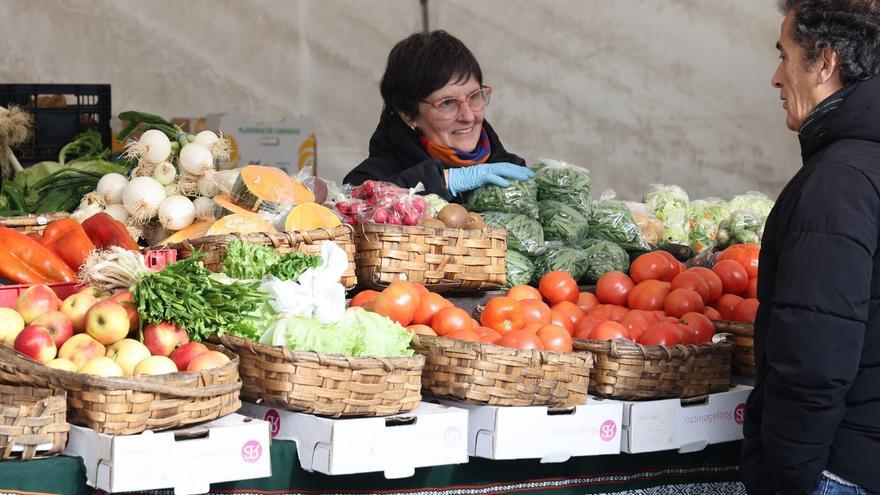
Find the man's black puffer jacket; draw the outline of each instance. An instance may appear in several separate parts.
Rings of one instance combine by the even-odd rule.
[[[845,88],[847,95],[842,104],[822,117],[818,128],[807,137],[801,134],[803,166],[781,193],[767,221],[761,248],[758,285],[759,310],[755,324],[755,348],[759,376],[747,403],[743,447],[742,472],[750,494],[807,494],[815,488],[824,469],[874,492],[880,492],[880,252],[878,248],[880,213],[880,77]]]

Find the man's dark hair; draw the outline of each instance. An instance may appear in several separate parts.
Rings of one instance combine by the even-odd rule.
[[[818,58],[822,49],[827,47],[838,54],[840,61],[839,65],[844,84],[870,79],[880,73],[880,0],[780,0],[779,7],[784,14],[794,12],[793,37],[804,50],[804,65],[809,69]]]
[[[466,81],[470,77],[474,77],[482,86],[482,73],[478,62],[469,49],[459,40],[445,31],[438,31],[415,33],[397,43],[390,52],[385,72],[380,84],[380,91],[384,101],[383,119],[393,116],[397,111],[414,118],[418,115],[418,102],[447,84]]]

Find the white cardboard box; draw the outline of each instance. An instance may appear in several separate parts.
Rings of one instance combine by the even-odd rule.
[[[382,472],[388,479],[410,477],[418,467],[466,463],[468,459],[466,437],[468,416],[466,410],[423,402],[413,411],[389,417],[353,418],[326,418],[244,402],[240,413],[266,420],[271,424],[272,438],[296,441],[299,460],[303,469],[331,475]]]
[[[620,435],[622,412],[622,403],[598,403],[592,402],[582,406],[554,409],[543,406],[515,407],[503,407],[468,404],[450,401],[440,401],[445,404],[465,408],[469,411],[468,451],[471,456],[493,459],[521,459],[540,458],[542,463],[564,462],[573,457],[610,454],[618,454],[620,450]]]
[[[211,483],[271,477],[270,446],[270,435],[268,423],[236,414],[232,414],[208,423],[179,430],[156,432],[148,431],[138,435],[114,436],[99,433],[89,428],[71,426],[69,441],[63,455],[82,457],[86,468],[87,485],[110,493],[173,488],[176,495],[188,495],[208,492]]]
[[[682,453],[703,450],[707,445],[742,439],[742,427],[745,403],[752,387],[737,385],[728,391],[690,399],[671,399],[647,401],[619,401],[594,399],[601,403],[621,403],[623,407],[623,430],[621,438],[621,451],[629,453],[638,453],[668,450],[677,450]]]
[[[226,138],[230,139],[232,146],[228,168],[237,168],[252,164],[260,164],[278,167],[286,171],[289,175],[294,176],[303,168],[310,169],[310,175],[317,175],[316,145],[314,119],[310,116],[287,117],[279,121],[268,122],[248,115],[228,114],[213,114],[206,117],[206,128],[216,131],[221,131]]]

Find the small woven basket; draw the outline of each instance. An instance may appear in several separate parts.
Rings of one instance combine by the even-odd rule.
[[[13,217],[0,217],[0,225],[19,231],[26,234],[31,233],[41,234],[49,222],[61,219],[68,218],[71,214],[64,212],[56,212],[54,213],[36,214]]]
[[[537,350],[522,350],[495,345],[434,336],[416,335],[412,344],[416,352],[425,356],[426,362],[422,377],[422,386],[425,391],[437,397],[452,398],[466,402],[499,406],[541,406],[563,407],[586,404],[592,358],[589,352],[566,353]]]
[[[731,385],[731,360],[734,344],[727,338],[721,342],[696,345],[655,346],[645,346],[620,339],[612,341],[605,341],[576,339],[572,341],[575,349],[593,353],[594,367],[590,382],[590,392],[606,398],[626,400],[694,397],[728,390]]]
[[[740,375],[750,377],[756,376],[756,368],[754,342],[754,325],[749,323],[718,320],[713,322],[718,332],[726,332],[732,334],[734,346],[733,367],[734,372]]]
[[[497,289],[506,283],[506,269],[507,235],[505,230],[491,229],[472,230],[379,224],[362,224],[355,227],[356,259],[358,279],[361,284],[372,289],[382,289],[395,280],[401,279],[423,284],[433,292],[461,291],[466,292]]]
[[[421,400],[421,375],[425,360],[421,356],[394,358],[352,357],[291,350],[283,346],[271,346],[227,335],[219,337],[223,345],[235,351],[241,359],[242,397],[247,400],[271,405],[289,410],[330,417],[357,416],[387,416],[414,409]]]
[[[70,423],[85,426],[99,432],[114,435],[131,435],[147,430],[162,430],[209,421],[236,411],[240,408],[239,391],[241,387],[238,370],[239,360],[234,354],[220,347],[212,347],[231,357],[231,362],[220,367],[194,372],[182,372],[133,378],[108,378],[48,368],[4,346],[0,346],[0,383],[28,385],[67,392],[68,419]]]
[[[340,283],[350,290],[358,284],[355,272],[355,247],[352,237],[352,228],[346,224],[332,229],[322,229],[306,232],[253,233],[249,234],[234,234],[206,236],[167,246],[171,249],[176,249],[178,259],[185,259],[191,256],[195,250],[208,255],[203,261],[205,266],[216,273],[222,270],[222,263],[226,255],[226,246],[233,240],[238,238],[250,243],[258,244],[270,247],[283,254],[297,252],[320,256],[321,246],[324,242],[332,241],[345,251],[349,260],[349,267],[343,275]]]
[[[0,460],[27,460],[50,457],[60,454],[66,444],[69,427],[66,421],[66,395],[64,391],[54,392],[48,389],[17,385],[0,385]]]

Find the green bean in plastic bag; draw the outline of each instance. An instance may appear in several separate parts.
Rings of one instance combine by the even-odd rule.
[[[569,273],[575,280],[579,280],[585,277],[590,267],[590,259],[584,250],[577,248],[561,246],[554,246],[551,244],[547,249],[545,253],[539,256],[534,260],[535,268],[534,276],[532,278],[532,283],[538,283],[543,276],[552,271],[564,271]]]
[[[527,285],[532,279],[535,269],[534,263],[524,254],[517,251],[508,249],[506,256],[506,283],[503,288],[508,289],[517,285]]]
[[[588,218],[592,206],[591,195],[592,181],[587,169],[561,161],[543,158],[539,161],[535,168],[535,175],[534,179],[537,185],[537,197],[538,201],[549,200],[555,200],[577,209],[581,213]]]
[[[532,255],[541,254],[544,250],[545,239],[541,224],[536,220],[522,214],[516,213],[492,212],[485,212],[481,214],[486,225],[495,228],[507,230],[507,246],[509,250],[513,250]]]
[[[610,271],[619,271],[627,273],[630,265],[630,258],[627,252],[623,248],[612,242],[598,239],[590,239],[583,244],[583,250],[589,261],[589,266],[585,274],[590,283],[596,283],[603,274]]]
[[[589,220],[575,208],[560,201],[548,199],[539,201],[539,215],[540,223],[543,227],[545,239],[572,242],[585,238],[589,231]]]
[[[509,180],[510,186],[505,188],[494,185],[483,186],[471,192],[466,205],[469,210],[478,212],[493,211],[512,213],[520,213],[534,219],[538,219],[537,190],[536,183],[532,180],[523,181]]]
[[[589,222],[590,235],[595,238],[611,241],[628,251],[647,251],[651,249],[644,236],[643,232],[636,222],[630,210],[623,202],[614,200],[614,191],[608,191],[602,195],[600,200],[594,203],[592,212]]]

